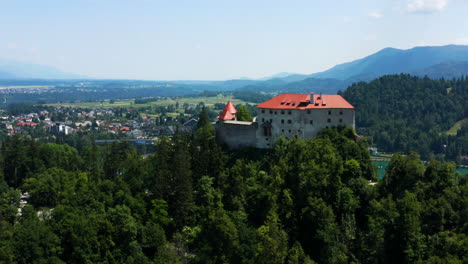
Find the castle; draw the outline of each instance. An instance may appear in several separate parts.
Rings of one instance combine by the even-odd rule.
[[[311,94],[281,94],[258,105],[258,115],[254,118],[252,122],[238,121],[236,117],[237,111],[232,103],[228,102],[215,124],[217,137],[221,142],[226,144],[231,148],[249,147],[266,148],[272,148],[277,139],[282,136],[289,139],[296,135],[301,138],[314,138],[321,129],[336,126],[343,125],[355,127],[355,108],[340,95],[326,95],[310,93]]]

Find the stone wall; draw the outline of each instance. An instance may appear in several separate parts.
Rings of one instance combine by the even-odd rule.
[[[252,147],[256,147],[256,132],[259,125],[255,122],[231,121],[218,121],[215,125],[216,129],[217,139],[222,143],[227,144],[231,148]]]

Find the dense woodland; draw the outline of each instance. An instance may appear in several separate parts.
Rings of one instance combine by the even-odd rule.
[[[406,74],[384,76],[368,83],[362,82],[352,85],[342,94],[356,109],[356,124],[358,134],[372,137],[370,142],[384,152],[402,152],[417,151],[426,160],[433,158],[452,160],[468,155],[468,128],[466,124],[458,131],[457,135],[447,135],[446,132],[458,121],[468,118],[468,78],[449,80],[434,80],[427,78],[414,77]]]
[[[74,147],[52,143],[40,143],[17,136],[9,137],[1,147],[0,182],[0,263],[288,263],[466,263],[468,259],[467,217],[468,197],[467,177],[456,173],[454,164],[431,161],[426,168],[415,152],[407,156],[394,155],[385,178],[375,184],[376,179],[365,141],[356,137],[352,129],[343,127],[324,130],[316,139],[304,140],[296,138],[288,141],[280,139],[273,150],[248,149],[229,151],[216,143],[214,132],[206,113],[202,110],[196,132],[192,135],[177,132],[172,138],[162,138],[157,144],[155,153],[143,159],[126,141],[102,147],[88,146],[79,152]],[[20,198],[19,190],[28,192],[31,196],[28,203],[17,216]]]

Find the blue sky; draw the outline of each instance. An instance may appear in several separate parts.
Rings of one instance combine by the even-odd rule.
[[[128,0],[20,0],[0,0],[0,59],[11,59],[52,66],[64,71],[99,78],[147,79],[158,80],[215,80],[245,77],[257,78],[282,72],[311,73],[325,70],[337,64],[364,57],[385,47],[406,48],[427,45],[468,44],[468,0],[347,0],[337,1],[295,0]]]

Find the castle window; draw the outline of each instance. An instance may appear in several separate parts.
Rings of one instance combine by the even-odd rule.
[[[277,112],[277,111],[275,111],[274,113],[276,116]]]
[[[271,127],[264,127],[264,136],[267,136],[265,137],[270,136],[271,136]]]
[[[343,111],[340,111],[339,114],[342,115],[343,115]]]
[[[313,125],[313,120],[310,120],[310,124]]]
[[[288,113],[290,115],[293,113],[289,110]]]
[[[331,123],[331,119],[330,118],[326,121],[329,123]]]
[[[272,123],[272,121],[274,120],[270,119],[270,123]]]
[[[284,129],[282,129],[282,132],[284,132]]]
[[[281,114],[283,114],[284,116],[285,113],[283,109],[281,112]]]
[[[331,115],[331,111],[329,109],[328,114],[329,115]]]
[[[274,112],[271,110],[268,112],[271,114]]]
[[[264,120],[266,119],[262,118],[262,122],[266,121]]]
[[[291,133],[291,130],[289,130],[289,133]]]
[[[282,118],[281,123],[284,124],[284,119],[283,120]]]
[[[292,122],[292,120],[288,120],[288,124],[291,124]]]
[[[263,113],[265,113],[265,110],[263,109],[260,111]]]
[[[311,110],[307,110],[307,114],[311,114]]]
[[[341,123],[344,121],[341,119],[338,121]]]

